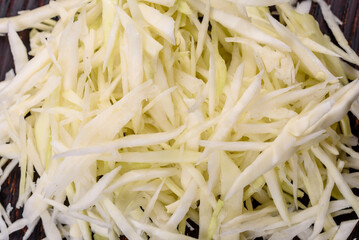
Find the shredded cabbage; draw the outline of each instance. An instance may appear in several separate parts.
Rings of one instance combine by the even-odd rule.
[[[359,155],[352,147],[358,145],[358,139],[352,135],[347,112],[359,116],[359,72],[342,60],[358,65],[358,57],[339,30],[337,19],[323,0],[317,0],[339,47],[322,34],[309,12],[312,1],[266,0],[58,0],[40,8],[24,12],[14,17],[0,19],[0,33],[8,35],[15,66],[0,85],[0,186],[4,183],[11,172],[19,165],[21,173],[17,208],[24,207],[22,217],[12,223],[9,217],[13,206],[0,207],[0,239],[10,239],[10,234],[27,226],[26,240],[41,219],[47,239],[117,239],[121,235],[131,239],[222,239],[226,240],[263,238],[268,239],[345,239],[352,231],[358,220],[345,221],[338,226],[333,217],[354,211],[359,217],[359,199],[350,188],[359,188],[359,174],[348,172],[349,168],[359,170]],[[30,41],[32,59],[28,60],[26,49],[15,31],[31,28]],[[188,236],[187,229],[198,228],[198,236]]]

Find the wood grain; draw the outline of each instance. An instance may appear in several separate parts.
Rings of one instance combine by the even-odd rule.
[[[341,28],[346,38],[355,51],[359,53],[359,0],[326,0],[326,2],[332,6],[331,8],[334,13],[343,23]],[[0,17],[5,17],[17,15],[17,11],[31,9],[47,4],[49,0],[0,0]],[[14,207],[18,196],[18,189],[20,173],[19,168],[16,168],[10,175],[1,187],[0,196],[0,203],[6,207],[10,202]],[[12,58],[8,42],[6,36],[0,37],[0,80],[4,79],[6,72],[14,67]],[[311,13],[317,20],[323,32],[332,37],[332,35],[328,27],[325,23],[318,5],[314,2]],[[32,240],[36,240],[44,238],[45,234],[40,221],[29,239]],[[10,240],[21,240],[27,228],[25,228],[10,235]],[[14,209],[10,215],[12,222],[21,217],[22,209]],[[359,132],[359,121],[353,117],[351,117],[351,121],[354,133],[358,136]],[[19,34],[22,39],[25,43],[27,47],[29,47],[28,32],[30,31],[26,30]],[[359,238],[359,227],[358,224],[356,228],[349,239]],[[355,218],[355,214],[350,214],[335,220],[340,221],[346,219],[351,219]],[[359,197],[359,191],[355,190],[356,193]]]

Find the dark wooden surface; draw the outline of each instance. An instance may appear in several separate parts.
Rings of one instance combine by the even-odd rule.
[[[332,6],[332,10],[339,19],[343,21],[342,30],[350,44],[357,53],[359,53],[359,0],[325,0]],[[19,10],[32,9],[45,4],[50,0],[0,0],[0,17],[11,16],[15,16]],[[0,195],[0,201],[2,205],[6,207],[9,202],[14,206],[18,195],[18,189],[20,173],[19,169],[17,168],[12,173],[1,188]],[[14,67],[8,42],[6,37],[0,37],[0,80],[4,80],[5,73]],[[316,3],[314,3],[310,13],[318,20],[323,32],[331,36],[328,26],[325,24],[320,10]],[[46,237],[40,222],[36,227],[34,232],[29,239],[36,240]],[[26,229],[23,230],[16,232],[11,235],[11,240],[21,240]],[[11,214],[11,220],[14,221],[20,217],[22,213],[22,209],[14,209]],[[359,135],[359,122],[352,117],[351,120],[355,135]],[[22,31],[19,35],[28,46],[28,35],[29,31]],[[349,239],[359,238],[359,227],[358,224],[356,228]],[[349,219],[355,217],[354,213],[344,217]],[[359,191],[355,191],[358,195]],[[343,219],[335,219],[339,221]]]

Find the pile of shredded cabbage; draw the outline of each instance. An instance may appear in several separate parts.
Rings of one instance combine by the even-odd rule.
[[[340,23],[323,0],[316,0],[338,44],[333,44],[328,36],[322,34],[315,19],[308,13],[312,2],[290,3],[286,0],[59,0],[31,11],[22,12],[19,16],[0,19],[0,33],[7,33],[16,65],[0,84],[0,167],[0,184],[4,183],[10,172],[19,165],[21,170],[20,195],[16,206],[0,206],[0,239],[8,239],[12,232],[28,227],[24,239],[29,237],[37,223],[41,220],[48,239],[117,239],[120,234],[131,240],[144,239],[188,240],[186,229],[199,228],[199,239],[245,240],[262,236],[266,239],[291,239],[296,236],[302,239],[347,239],[358,220],[342,222],[338,227],[333,217],[354,211],[359,216],[359,199],[350,188],[359,188],[359,174],[348,169],[359,169],[359,154],[352,149],[359,141],[352,135],[347,112],[359,116],[359,72],[348,63],[359,65],[359,58],[349,46],[339,28]],[[30,42],[32,59],[28,60],[27,51],[16,32],[31,27]],[[12,207],[24,207],[22,218],[13,222],[8,218]]]

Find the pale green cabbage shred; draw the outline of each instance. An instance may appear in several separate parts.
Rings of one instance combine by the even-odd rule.
[[[16,68],[8,72],[5,80],[0,83],[0,185],[4,183],[13,169],[19,166],[21,170],[19,197],[16,206],[0,206],[0,239],[10,239],[9,235],[27,226],[26,240],[41,219],[47,239],[117,239],[121,234],[131,240],[144,239],[195,239],[185,231],[198,228],[198,239],[246,240],[261,237],[268,239],[346,239],[356,225],[357,219],[337,224],[333,217],[354,211],[359,217],[359,199],[350,188],[359,188],[359,174],[348,169],[359,169],[359,154],[351,148],[359,143],[351,132],[348,111],[359,117],[359,72],[343,60],[359,66],[359,58],[349,45],[340,29],[338,20],[323,0],[316,0],[339,46],[333,44],[328,36],[322,34],[316,21],[309,13],[312,1],[261,0],[59,0],[13,17],[0,19],[0,33],[7,33]],[[31,27],[29,61],[24,45],[16,32]],[[12,207],[24,208],[21,219],[11,222],[9,217]],[[274,5],[276,10],[271,12],[269,7]],[[306,194],[310,202],[303,200]]]

